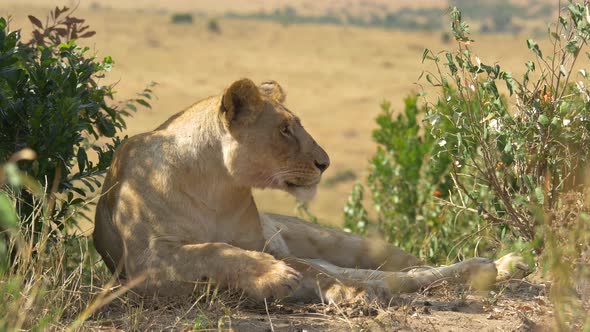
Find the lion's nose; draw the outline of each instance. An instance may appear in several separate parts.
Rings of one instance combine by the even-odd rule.
[[[327,162],[322,162],[314,161],[315,166],[319,169],[322,174],[329,166],[329,161]]]

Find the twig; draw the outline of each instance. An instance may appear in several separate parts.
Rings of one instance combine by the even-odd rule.
[[[268,306],[266,298],[264,298],[264,301],[266,313],[269,321],[270,327],[271,332],[274,332],[274,329],[271,318],[269,313]]]

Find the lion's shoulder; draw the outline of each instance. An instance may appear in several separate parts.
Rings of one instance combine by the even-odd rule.
[[[220,96],[211,96],[197,102],[193,104],[187,108],[175,114],[170,117],[163,123],[154,130],[159,131],[167,129],[174,124],[183,123],[191,120],[192,116],[196,114],[203,113],[209,110],[214,109],[219,107],[220,101]],[[206,121],[210,121],[214,120],[208,117],[202,120]]]

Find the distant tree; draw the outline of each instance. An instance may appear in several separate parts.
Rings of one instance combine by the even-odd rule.
[[[221,33],[220,25],[216,19],[213,18],[209,20],[208,25],[208,29],[210,32],[217,33]]]
[[[171,22],[174,24],[192,24],[193,22],[193,15],[190,13],[176,13],[172,15],[172,17]]]

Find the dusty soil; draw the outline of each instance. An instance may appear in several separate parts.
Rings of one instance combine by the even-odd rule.
[[[207,300],[203,298],[162,303],[137,302],[124,298],[105,306],[88,321],[84,327],[93,330],[193,330],[253,331],[460,331],[550,331],[552,322],[552,309],[546,296],[546,286],[542,284],[532,284],[522,280],[499,285],[492,291],[478,292],[445,285],[441,285],[416,294],[401,295],[394,298],[389,305],[379,304],[353,304],[340,306],[270,303],[266,305],[241,302],[223,295],[213,296],[214,300]]]

